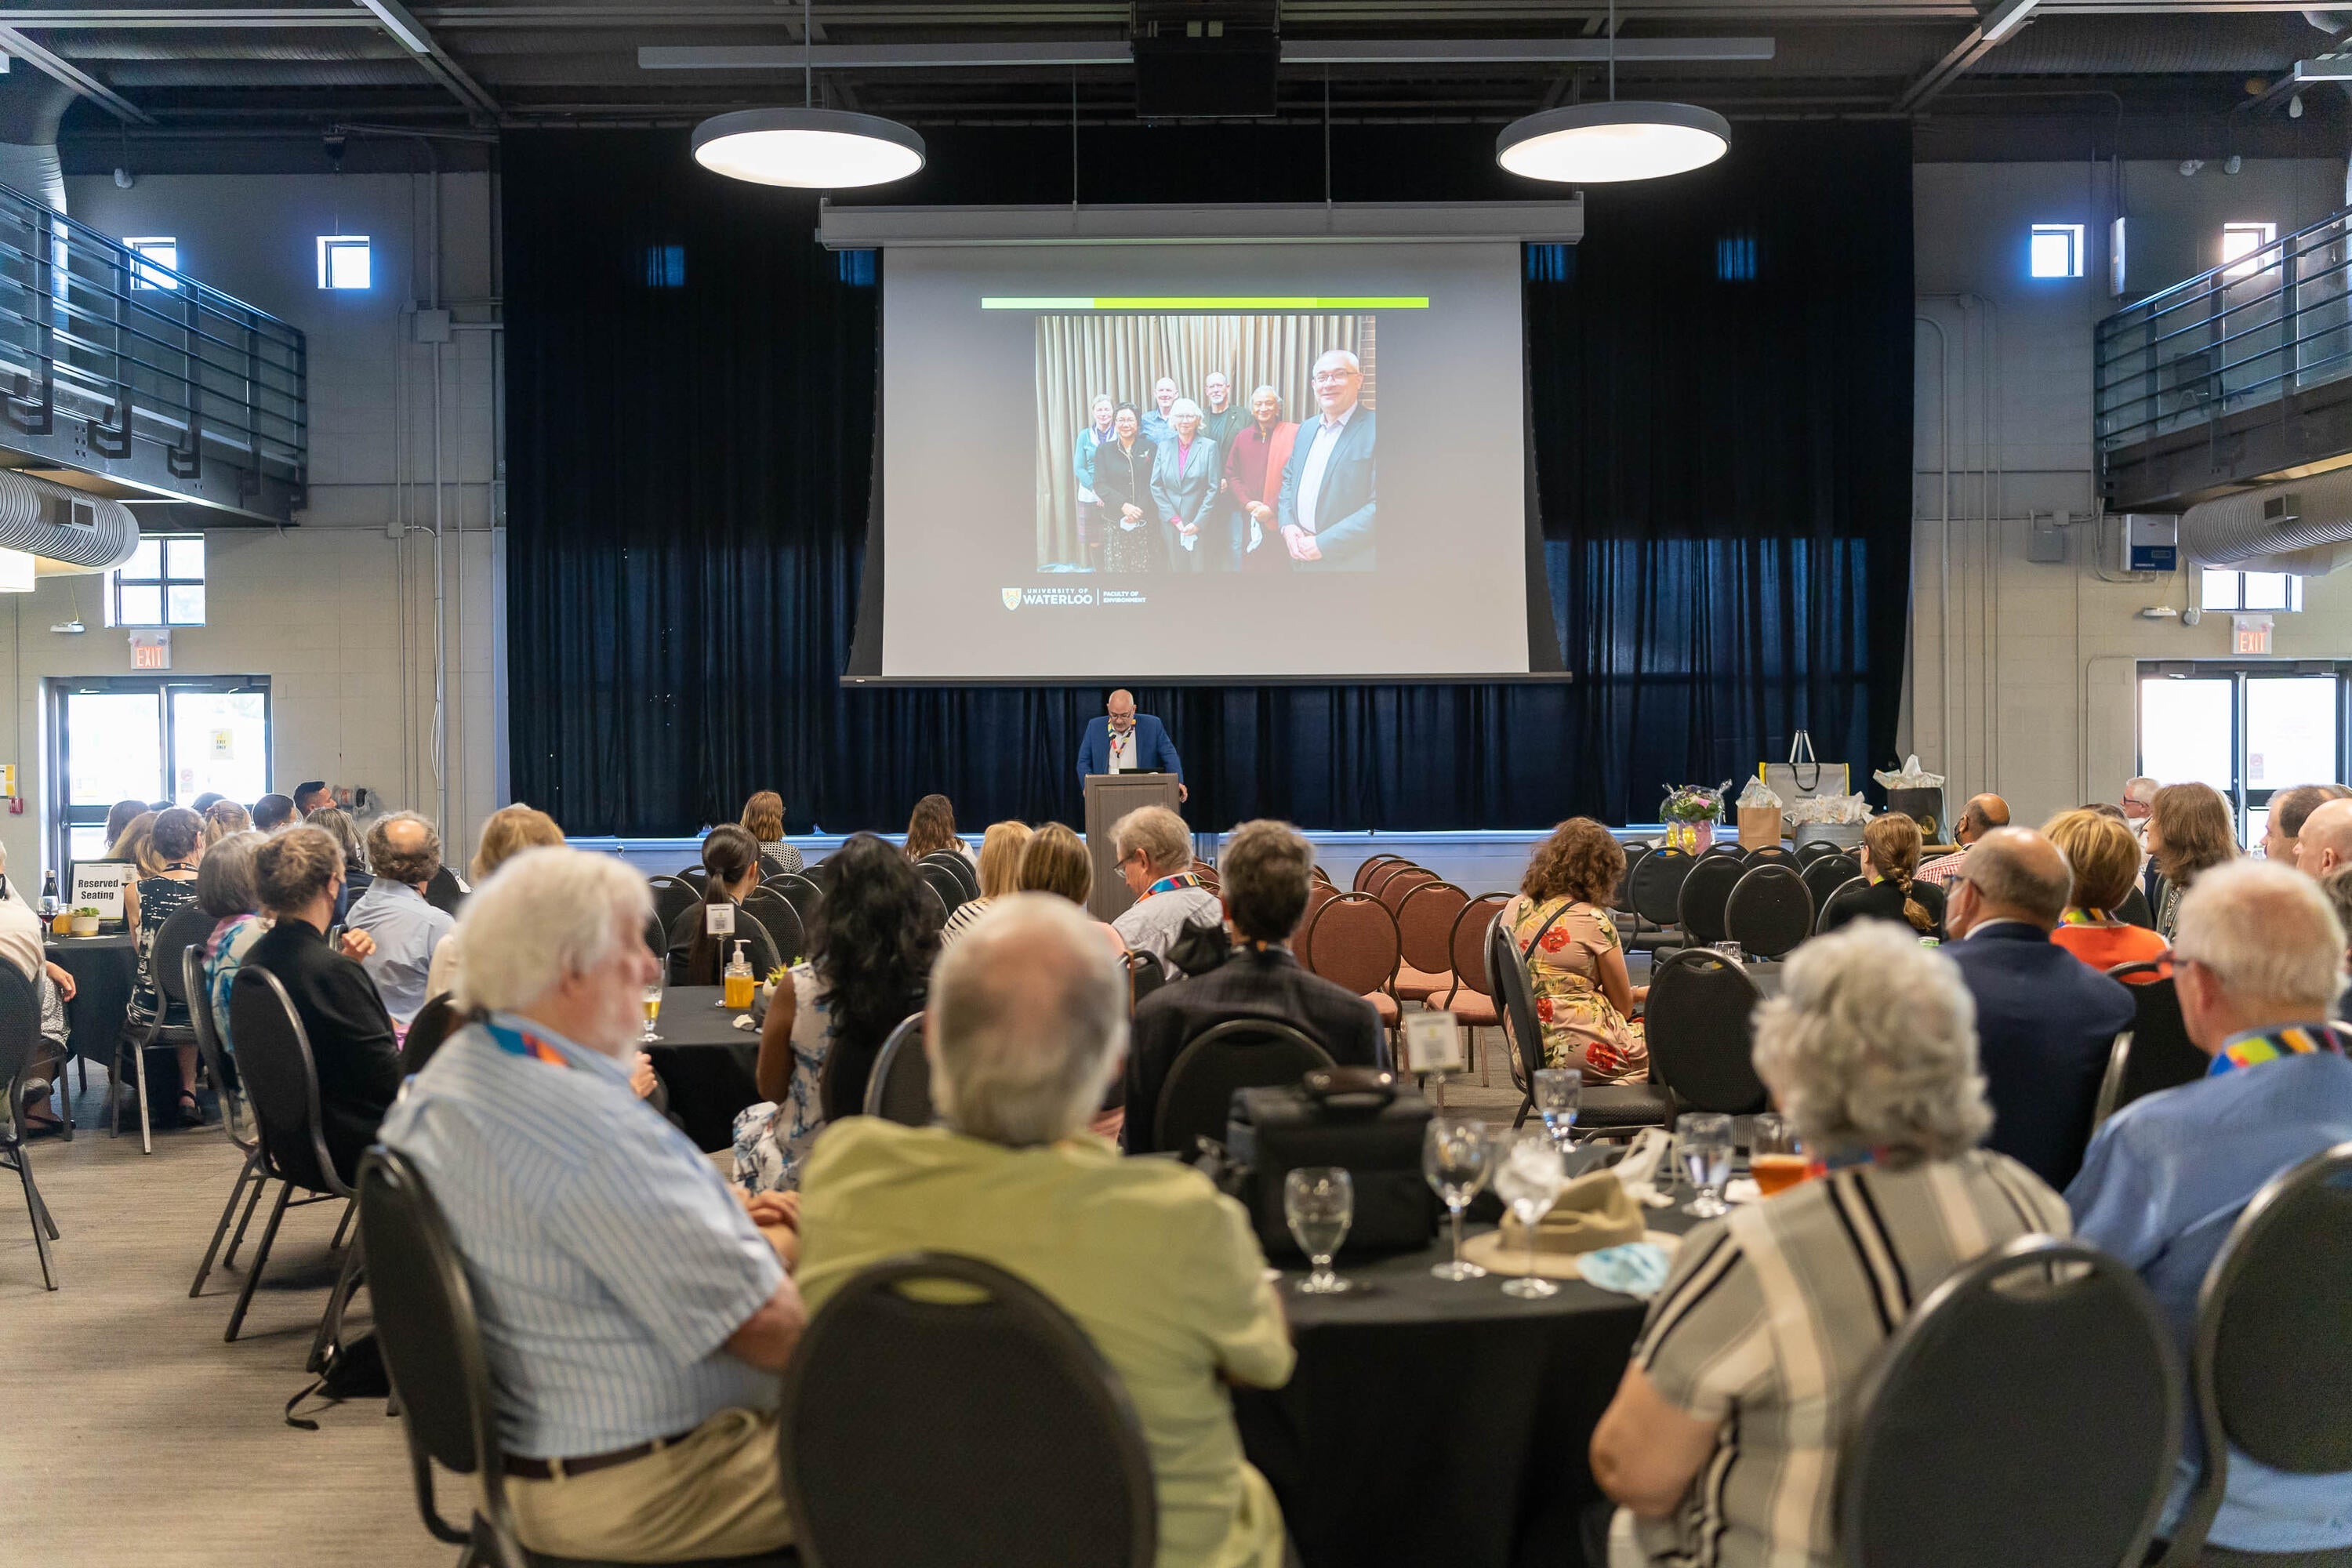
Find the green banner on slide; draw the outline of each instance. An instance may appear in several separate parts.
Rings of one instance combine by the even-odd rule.
[[[1430,307],[1428,296],[1362,296],[1337,297],[1269,296],[1139,296],[1136,297],[982,297],[980,306],[990,310],[1423,310]]]

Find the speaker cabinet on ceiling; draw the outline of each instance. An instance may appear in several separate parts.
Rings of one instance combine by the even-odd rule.
[[[1133,8],[1132,44],[1138,87],[1137,110],[1140,119],[1263,119],[1276,115],[1280,45],[1276,0],[1138,0]]]

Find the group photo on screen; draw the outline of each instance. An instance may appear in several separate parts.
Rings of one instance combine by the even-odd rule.
[[[1036,319],[1036,564],[1039,570],[1126,575],[1213,573],[1369,572],[1376,568],[1375,316],[1357,313],[1042,315]]]

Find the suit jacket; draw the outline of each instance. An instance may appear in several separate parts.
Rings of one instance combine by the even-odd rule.
[[[1314,531],[1322,557],[1318,562],[1293,562],[1298,570],[1371,570],[1375,564],[1376,487],[1375,479],[1376,421],[1374,411],[1359,404],[1327,461],[1317,502]],[[1299,422],[1290,457],[1284,468],[1277,508],[1279,526],[1300,526],[1303,521],[1297,514],[1298,488],[1321,418],[1319,412]]]
[[[1215,970],[1168,984],[1146,996],[1135,1009],[1125,1075],[1123,1146],[1131,1154],[1155,1152],[1153,1133],[1160,1093],[1173,1062],[1190,1041],[1215,1025],[1239,1018],[1265,1018],[1295,1026],[1322,1046],[1340,1066],[1386,1067],[1386,1047],[1378,1014],[1366,999],[1304,970],[1290,952],[1278,949],[1242,948]]]
[[[2034,926],[2006,922],[1939,949],[1957,964],[1976,1002],[1980,1061],[1996,1121],[1986,1145],[2027,1165],[2054,1189],[2063,1191],[2081,1165],[2098,1090],[2116,1034],[2131,1026],[2136,1009],[2127,988],[2086,966]]]
[[[362,965],[329,945],[321,932],[304,921],[282,919],[255,942],[244,960],[245,966],[265,969],[283,984],[303,1025],[314,1058],[320,1095],[321,1133],[338,1173],[347,1184],[355,1179],[356,1168],[398,1091],[402,1074],[393,1023],[375,988]]]
[[[1216,497],[1223,472],[1223,458],[1217,443],[1204,433],[1197,434],[1188,451],[1173,438],[1159,446],[1150,482],[1152,503],[1149,510],[1156,521],[1166,527],[1172,521],[1197,525],[1204,519]]]
[[[1158,771],[1174,774],[1181,784],[1182,772],[1178,754],[1162,724],[1152,715],[1138,713],[1134,729],[1136,768],[1141,771]],[[1097,716],[1089,722],[1077,760],[1077,772],[1082,780],[1087,776],[1109,773],[1110,734],[1108,716]]]

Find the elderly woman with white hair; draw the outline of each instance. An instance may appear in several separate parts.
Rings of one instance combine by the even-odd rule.
[[[906,1252],[940,1248],[976,1258],[1019,1275],[1068,1311],[1118,1374],[1140,1419],[1152,1460],[1159,1512],[1159,1568],[1278,1568],[1285,1546],[1280,1511],[1267,1482],[1245,1461],[1223,1385],[1278,1386],[1289,1378],[1295,1354],[1246,1213],[1195,1171],[1171,1161],[1126,1158],[1086,1129],[1123,1056],[1129,1028],[1123,975],[1078,908],[1051,894],[1022,893],[999,900],[935,968],[923,1041],[943,1126],[912,1128],[866,1116],[835,1122],[816,1143],[802,1175],[804,1249],[798,1280],[811,1311],[866,1266]]]
[[[1207,570],[1210,556],[1223,552],[1226,542],[1206,540],[1202,530],[1223,482],[1223,460],[1215,440],[1202,432],[1202,412],[1195,401],[1179,397],[1168,412],[1172,434],[1159,445],[1150,481],[1152,512],[1165,525],[1168,570],[1193,574]]]
[[[1894,925],[1866,921],[1798,950],[1780,994],[1759,1008],[1753,1055],[1758,1070],[1822,1173],[1810,1181],[1691,1230],[1650,1310],[1622,1384],[1591,1439],[1594,1477],[1620,1508],[1609,1544],[1612,1568],[1705,1561],[1727,1568],[1800,1563],[1829,1568],[1838,1561],[1832,1526],[1838,1443],[1854,1413],[1864,1373],[1920,1299],[1961,1265],[2023,1233],[2067,1234],[2066,1205],[2021,1164],[1978,1146],[1992,1122],[1977,1059],[1973,1000],[1952,964]]]

